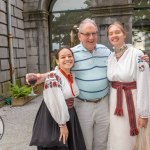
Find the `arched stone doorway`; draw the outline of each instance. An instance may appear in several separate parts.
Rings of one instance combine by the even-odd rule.
[[[49,58],[49,31],[48,20],[49,12],[48,10],[50,6],[51,8],[56,1],[57,0],[40,0],[33,3],[33,1],[29,1],[25,0],[24,3],[24,10],[23,14],[24,18],[25,38],[25,45],[27,53],[27,72],[44,72],[48,71],[50,67]]]

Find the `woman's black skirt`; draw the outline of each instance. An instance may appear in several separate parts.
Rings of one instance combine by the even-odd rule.
[[[38,150],[86,150],[85,144],[80,126],[75,109],[74,108],[74,107],[69,109],[70,120],[67,123],[67,125],[69,132],[68,140],[66,144],[62,144],[64,143],[61,141],[59,141],[60,132],[58,124],[55,121],[51,115],[44,101],[45,100],[43,100],[41,105],[36,116],[33,128],[32,138],[30,144],[30,146],[34,145],[38,146]]]

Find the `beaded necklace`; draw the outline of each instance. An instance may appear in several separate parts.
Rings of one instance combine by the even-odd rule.
[[[127,49],[128,48],[126,44],[124,44],[121,48],[117,48],[113,47],[114,51],[115,51],[115,55],[117,60],[122,56]]]

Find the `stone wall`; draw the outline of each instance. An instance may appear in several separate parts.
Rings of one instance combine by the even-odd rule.
[[[24,84],[24,77],[27,71],[26,65],[27,65],[26,59],[25,40],[24,35],[24,31],[23,14],[22,16],[23,8],[23,0],[12,0],[10,1],[11,5],[11,23],[12,37],[13,51],[14,57],[15,75],[17,79],[17,81],[21,83],[22,84]],[[10,51],[8,39],[8,17],[7,0],[0,0],[0,95],[5,94],[3,95],[7,95],[9,90],[9,87],[11,80],[12,75],[11,70]]]
[[[45,71],[49,70],[49,40],[48,21],[48,13],[45,11],[34,11],[30,12],[24,12],[25,33],[26,44],[27,56],[27,60],[28,64],[27,66],[28,70],[26,71],[31,72],[47,72]]]
[[[45,72],[49,70],[49,41],[48,18],[48,8],[50,4],[51,0],[4,0],[0,0],[0,95],[8,95],[10,83],[13,82],[13,76],[15,73],[15,78],[18,83],[22,85],[25,83],[25,76],[27,72]],[[8,27],[9,24],[7,4],[8,1],[11,3],[10,11],[11,19],[11,26],[10,24],[11,34]],[[10,37],[12,40],[12,49],[11,51],[10,44]],[[13,57],[14,63],[12,63],[11,57],[13,53]]]
[[[25,83],[25,74],[28,72],[45,72],[49,70],[49,42],[48,19],[48,8],[51,0],[0,0],[0,95],[8,95],[10,83],[13,82],[14,73],[15,75],[16,82],[19,82],[21,85]],[[9,24],[7,4],[8,1],[11,3],[10,11],[11,21],[10,29],[8,27]],[[12,49],[11,51],[10,44],[10,37],[12,40]],[[12,56],[14,61],[12,64]],[[11,29],[11,34],[8,30]]]
[[[43,0],[39,1],[37,0],[33,2],[33,1],[24,0],[24,10],[23,17],[24,15],[25,33],[26,44],[27,56],[27,64],[28,72],[44,72],[48,71],[50,67],[49,56],[49,39],[48,20],[48,14],[49,16],[48,8],[51,1],[52,0]]]

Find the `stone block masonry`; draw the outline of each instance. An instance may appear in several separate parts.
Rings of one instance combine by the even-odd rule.
[[[23,85],[25,81],[24,79],[25,75],[27,72],[27,58],[25,46],[25,38],[24,29],[23,10],[23,0],[10,0],[11,6],[11,25],[12,35],[13,47],[15,70],[15,75],[17,80],[21,80],[21,81]],[[0,0],[0,95],[7,95],[7,93],[8,87],[11,82],[10,57],[10,52],[8,40],[8,21],[7,19],[8,17],[7,0]]]

